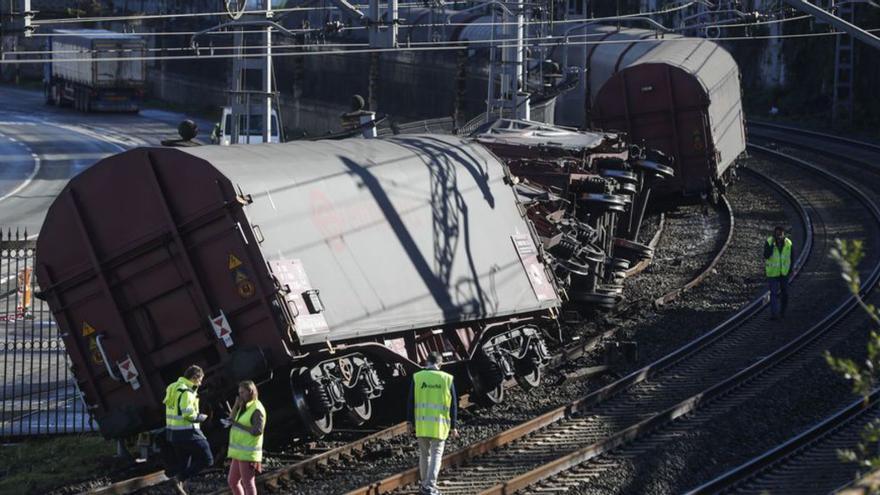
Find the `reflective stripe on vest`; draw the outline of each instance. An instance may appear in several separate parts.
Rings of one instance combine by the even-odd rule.
[[[783,276],[787,276],[790,272],[791,260],[791,253],[792,243],[790,239],[785,238],[781,253],[775,243],[773,237],[767,239],[768,245],[772,246],[772,254],[765,262],[765,269],[766,277],[771,278]]]
[[[192,417],[198,414],[199,409],[199,400],[192,383],[185,378],[181,377],[175,382],[166,387],[165,408],[166,429],[171,430],[195,430],[200,429],[199,424],[189,420],[186,416]],[[187,402],[186,407],[181,408],[181,404],[184,394],[192,394],[192,400]]]
[[[413,376],[414,384],[414,413],[416,437],[432,438],[446,440],[451,426],[451,420],[449,411],[452,399],[451,389],[453,381],[452,375],[438,370],[423,370],[418,372]]]
[[[230,430],[228,453],[228,457],[233,459],[250,462],[261,462],[262,458],[263,434],[254,435],[233,426]],[[267,420],[266,410],[259,400],[254,400],[247,404],[243,412],[242,411],[234,421],[248,429],[253,426],[252,421],[252,417],[255,411],[259,410],[263,418],[263,431],[265,431],[265,427]]]

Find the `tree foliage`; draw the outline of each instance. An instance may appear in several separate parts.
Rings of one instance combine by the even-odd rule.
[[[830,366],[852,384],[853,392],[862,396],[866,404],[871,393],[877,388],[878,374],[880,367],[880,314],[879,309],[862,298],[861,279],[857,267],[864,257],[864,246],[862,241],[846,241],[837,239],[831,255],[841,267],[841,275],[849,290],[877,328],[871,331],[867,345],[867,353],[862,363],[852,359],[835,357],[826,351],[824,356]],[[860,443],[853,448],[838,451],[839,458],[846,462],[853,462],[871,470],[880,469],[880,458],[877,454],[877,446],[880,441],[880,421],[872,421],[862,431]]]

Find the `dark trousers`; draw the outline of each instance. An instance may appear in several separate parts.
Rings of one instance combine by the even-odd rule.
[[[787,277],[779,277],[769,278],[768,280],[770,292],[770,301],[771,313],[773,317],[777,317],[784,316],[785,314],[788,302],[788,282]]]
[[[213,456],[208,441],[204,438],[194,438],[192,439],[173,442],[175,455],[177,464],[174,473],[181,482],[194,476],[203,469],[213,464]]]

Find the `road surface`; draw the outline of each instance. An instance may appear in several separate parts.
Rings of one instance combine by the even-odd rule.
[[[26,90],[8,86],[0,86],[0,198],[0,226],[3,230],[20,228],[27,229],[30,235],[38,233],[48,207],[69,179],[89,167],[102,157],[138,146],[159,145],[161,140],[177,137],[176,125],[187,116],[178,113],[147,109],[138,114],[110,114],[96,113],[86,114],[69,109],[46,106],[41,91]],[[212,124],[204,119],[195,118],[200,130],[200,137],[206,138]]]

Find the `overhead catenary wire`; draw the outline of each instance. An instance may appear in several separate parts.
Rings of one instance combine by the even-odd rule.
[[[618,16],[583,19],[582,18],[553,21],[554,24],[584,23],[596,23],[614,19],[640,17],[665,14],[675,12],[700,3],[699,1],[687,1],[679,5],[675,5],[654,11],[649,11]],[[447,22],[429,23],[399,24],[400,28],[430,27],[505,26],[516,26],[516,22],[479,22],[451,23]],[[139,50],[123,49],[107,49],[95,50],[86,49],[61,51],[51,50],[35,50],[10,52],[9,55],[16,54],[27,54],[31,55],[65,53],[80,53],[84,54],[134,52]],[[134,35],[191,35],[195,34],[224,35],[229,36],[237,33],[252,34],[265,34],[264,30],[230,31],[203,32],[199,31],[144,33],[122,33]],[[322,42],[307,44],[273,44],[273,48],[278,47],[285,48],[328,47],[365,46],[365,43],[328,43]],[[410,45],[422,45],[435,43],[442,44],[484,44],[485,40],[464,40],[460,41],[409,42]],[[164,52],[193,50],[191,47],[164,47],[143,49],[138,51]],[[76,33],[40,33],[34,35],[47,37],[58,36],[82,36]],[[317,33],[316,29],[300,29],[292,28],[289,32],[300,33]],[[207,50],[221,50],[235,48],[226,46],[206,46],[201,48]],[[546,20],[524,22],[526,26],[548,24]],[[560,36],[552,36],[536,38],[526,38],[525,41],[552,38],[563,38]],[[367,26],[344,27],[344,30],[366,29]],[[248,46],[244,49],[266,49],[262,46]],[[118,33],[108,32],[107,37],[115,37]],[[100,38],[102,33],[92,33],[91,36]],[[585,36],[584,35],[572,36],[568,38]]]
[[[38,19],[32,21],[32,25],[37,26],[58,24],[89,23],[111,21],[132,21],[202,17],[229,16],[228,12],[224,10],[216,12],[196,12],[169,14],[144,14],[117,16],[83,17],[72,17],[40,20]],[[271,13],[278,14],[289,12],[302,12],[335,9],[336,7],[332,5],[322,5],[324,6],[304,7],[293,7],[272,9]],[[248,10],[243,14],[266,14],[271,11],[264,10]],[[399,4],[399,6],[420,6],[424,4],[420,2]]]
[[[119,48],[67,50],[36,50],[12,52],[8,54],[46,55],[67,54],[97,55],[108,53],[165,52],[184,51],[213,51],[234,50],[257,51],[264,54],[267,45],[253,45],[245,46],[229,45],[217,46],[207,45],[198,47],[198,50],[188,47]],[[298,43],[294,44],[274,43],[271,46],[273,50],[280,49],[294,49],[340,47],[369,47],[369,43],[365,42],[358,43]],[[476,39],[478,40],[458,40],[418,41],[406,43],[407,46],[488,45],[490,40]],[[522,38],[524,42],[571,39],[594,38],[604,36],[608,33],[584,33],[572,35],[551,35]],[[494,43],[515,42],[517,38],[494,38]],[[108,61],[107,57],[99,57],[103,61]]]
[[[812,18],[814,16],[808,15],[801,15],[799,16],[762,21],[758,21],[746,23],[726,24],[708,24],[702,26],[704,27],[717,27],[722,29],[744,27],[751,27],[765,25],[778,24]]]
[[[565,24],[587,22],[600,22],[607,20],[668,14],[688,8],[702,2],[696,0],[692,0],[661,9],[617,16],[584,19],[580,18],[556,20],[525,20],[525,26],[546,24],[550,22],[554,24]],[[478,26],[517,26],[517,21],[498,22],[444,22],[422,23],[398,23],[399,28],[416,27],[455,27]],[[163,32],[133,32],[121,33],[142,36],[159,36],[190,35],[202,33],[199,31],[167,31]],[[138,20],[144,18],[136,16],[119,16],[115,17],[85,18],[88,22],[97,22],[97,20]],[[221,13],[197,13],[176,15],[172,14],[159,14],[157,18],[166,18],[183,17],[193,15],[225,15],[225,11]],[[54,36],[78,36],[77,34],[65,33],[35,33],[31,36],[49,37]],[[298,8],[302,10],[316,10],[335,9],[334,5],[333,6],[309,7]],[[423,2],[402,3],[397,6],[402,8],[413,6],[420,7],[424,6]],[[369,29],[368,26],[343,26],[342,31]],[[293,27],[290,32],[313,32],[317,28],[302,29]],[[47,20],[45,21],[34,21],[33,24],[38,25],[42,23],[49,24],[56,20]],[[265,32],[261,30],[250,30],[245,33],[259,34]],[[233,31],[219,31],[206,34],[228,34]],[[80,18],[69,18],[71,23],[79,22]],[[265,13],[265,11],[249,11],[246,13]],[[117,35],[117,33],[107,33],[108,37]],[[101,33],[95,33],[91,36],[100,37]],[[279,9],[272,12],[283,12],[285,9]],[[488,3],[487,8],[492,7]],[[453,14],[457,11],[449,11]]]
[[[137,49],[125,48],[66,50],[36,50],[11,52],[7,55],[40,55],[71,54],[75,53],[85,55],[89,54],[151,52],[156,53],[195,51],[192,47],[164,47]],[[273,43],[272,47],[277,50],[300,49],[351,48],[365,48],[369,46],[367,42],[351,43],[322,43]],[[406,46],[437,46],[490,45],[490,40],[452,40],[407,42]],[[584,33],[568,35],[552,35],[523,38],[524,42],[540,41],[546,42],[553,40],[573,40],[604,36],[608,33]],[[204,50],[212,53],[218,51],[241,49],[247,51],[262,51],[266,50],[266,45],[252,45],[240,47],[223,45],[219,46],[206,45],[199,47],[199,51]],[[495,38],[494,43],[515,42],[516,38]],[[800,16],[792,18],[779,19],[772,22],[778,22],[798,20],[812,16]],[[722,27],[734,27],[731,25],[718,25]],[[198,53],[196,58],[206,58]],[[265,31],[254,31],[262,35]],[[816,33],[820,34],[836,34],[834,33]],[[655,39],[647,39],[643,41],[652,41]],[[101,60],[109,60],[102,56]]]
[[[234,54],[194,55],[146,57],[110,57],[97,59],[89,58],[72,59],[68,58],[58,59],[16,59],[0,60],[0,64],[44,63],[49,62],[87,62],[134,61],[138,60],[151,61],[162,61],[212,59],[227,59],[239,57],[248,58],[261,58],[266,54],[257,53],[238,55]],[[415,46],[392,48],[372,48],[348,50],[319,50],[276,53],[272,57],[295,57],[384,53],[468,50],[469,47],[458,42],[451,42],[450,46]],[[548,47],[564,45],[568,46],[626,44],[635,43],[667,43],[691,41],[695,38],[677,37],[675,38],[662,38],[586,41],[570,41],[566,43],[562,40],[551,42],[530,43],[528,47]],[[786,39],[813,38],[846,35],[840,32],[828,32],[824,33],[809,33],[755,36],[740,36],[716,38],[710,41],[749,41],[771,39]],[[517,44],[506,44],[494,42],[487,40],[479,40],[482,44],[500,48],[516,48]],[[867,32],[880,32],[880,29],[872,29]]]

